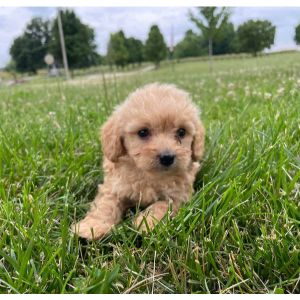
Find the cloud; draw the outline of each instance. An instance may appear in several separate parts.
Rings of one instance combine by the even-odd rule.
[[[9,60],[9,50],[11,43],[17,36],[21,34],[25,24],[29,21],[33,14],[28,9],[24,8],[18,8],[12,7],[10,8],[1,8],[0,11],[0,45],[1,43],[0,52],[0,67],[4,66]]]
[[[0,68],[5,66],[10,60],[9,50],[12,43],[15,38],[22,34],[27,24],[32,18],[37,16],[45,18],[53,17],[55,12],[55,8],[44,8],[14,7],[1,7],[0,12],[0,46]]]
[[[75,8],[75,10],[82,20],[95,28],[96,38],[99,46],[99,50],[103,55],[106,51],[106,47],[109,39],[110,33],[115,32],[122,29],[126,36],[131,36],[145,41],[147,37],[151,24],[157,24],[164,35],[167,42],[170,42],[171,29],[173,25],[174,37],[174,41],[177,42],[183,37],[184,33],[191,25],[187,18],[187,8],[180,7],[146,8],[120,8],[116,7],[112,8],[83,8]]]
[[[170,44],[172,26],[174,34],[174,42],[175,44],[182,39],[186,30],[191,29],[197,31],[195,25],[190,22],[188,18],[188,10],[196,8],[180,7],[74,7],[75,11],[84,23],[88,24],[95,29],[98,51],[103,54],[105,53],[110,33],[123,29],[126,35],[135,37],[145,41],[152,24],[157,24],[164,35],[167,44]],[[277,28],[276,32],[275,45],[271,48],[278,50],[296,47],[293,39],[295,26],[300,23],[300,7],[279,8],[265,7],[237,7],[232,9],[231,21],[237,26],[249,19],[269,19]],[[21,34],[25,27],[27,22],[34,16],[38,16],[46,18],[53,18],[56,14],[56,8],[52,7],[26,7],[28,8],[20,7],[14,8],[2,7],[0,11],[0,67],[4,67],[9,60],[9,49],[14,39]]]
[[[272,22],[276,27],[276,31],[274,44],[271,49],[272,51],[291,49],[295,49],[297,48],[294,41],[295,28],[300,22],[300,7],[263,7],[259,8],[253,7],[234,8],[234,13],[231,18],[233,23],[237,26],[250,19],[266,19]]]

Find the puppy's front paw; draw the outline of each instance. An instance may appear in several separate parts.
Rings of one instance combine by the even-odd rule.
[[[153,215],[148,212],[149,213],[140,213],[133,221],[134,226],[141,232],[145,231],[146,232],[147,232],[153,229],[155,225],[159,222]]]
[[[84,219],[79,222],[75,224],[74,223],[71,227],[72,232],[77,235],[88,240],[96,240],[100,239],[109,232],[112,226],[106,225],[107,224],[103,224],[98,220],[88,219]]]

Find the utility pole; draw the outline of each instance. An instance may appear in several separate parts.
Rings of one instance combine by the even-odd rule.
[[[69,80],[70,78],[70,76],[69,71],[67,58],[65,46],[64,35],[62,26],[61,15],[61,11],[59,7],[58,10],[58,26],[60,39],[62,54],[63,58],[63,62],[64,66],[66,79]]]

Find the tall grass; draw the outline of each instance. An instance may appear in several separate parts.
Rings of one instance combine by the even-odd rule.
[[[177,64],[173,69],[168,65],[159,70],[134,76],[111,79],[96,85],[73,85],[58,81],[31,83],[0,90],[0,268],[0,292],[5,293],[242,293],[300,293],[299,229],[300,221],[300,122],[300,55],[295,53],[249,59],[216,61],[213,74],[207,73],[207,62]],[[150,234],[139,234],[131,225],[132,212],[128,212],[126,219],[103,240],[88,243],[70,234],[69,225],[84,215],[96,192],[97,184],[103,180],[101,165],[102,156],[98,139],[98,130],[116,104],[123,100],[135,88],[152,81],[171,82],[189,91],[200,108],[207,133],[205,159],[195,185],[195,194],[174,219],[167,218]]]

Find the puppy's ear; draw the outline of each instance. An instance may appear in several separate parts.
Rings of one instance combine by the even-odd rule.
[[[204,151],[205,132],[204,126],[203,125],[200,120],[197,120],[196,124],[196,129],[194,137],[192,144],[192,160],[194,161],[198,161],[203,157]]]
[[[118,158],[126,153],[125,149],[123,145],[121,133],[121,129],[114,115],[112,115],[101,128],[100,137],[101,143],[102,145],[103,153],[110,161],[115,162],[119,159]]]

